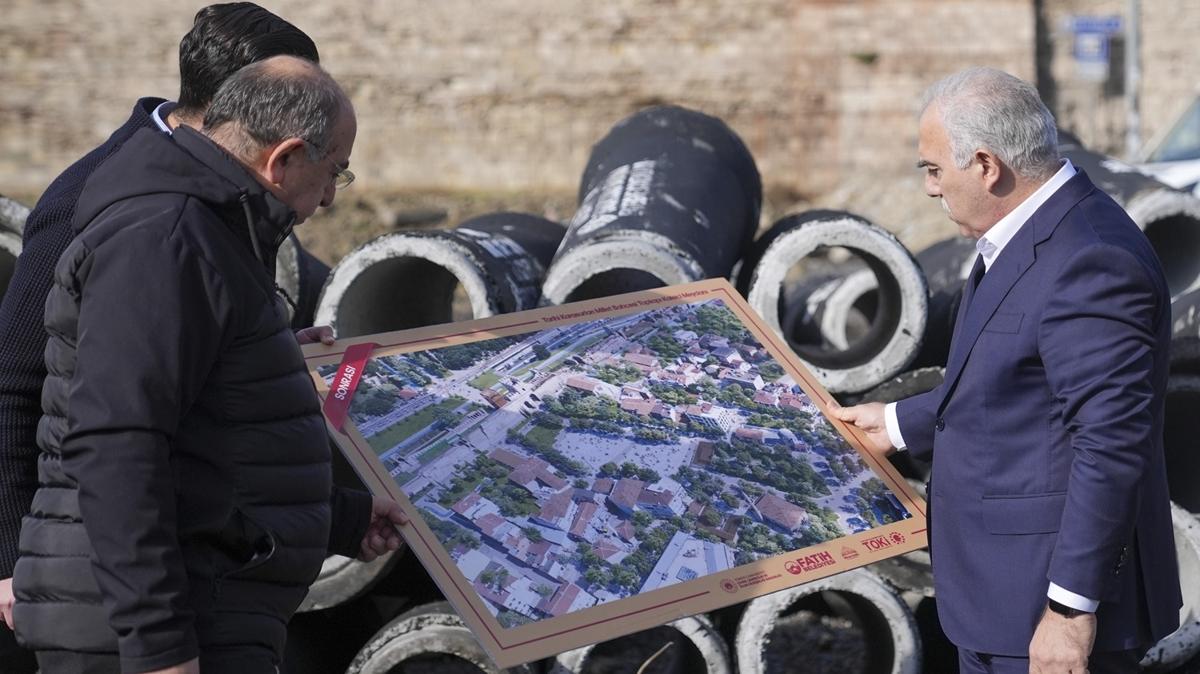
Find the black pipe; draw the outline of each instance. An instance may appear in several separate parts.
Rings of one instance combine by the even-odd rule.
[[[1078,169],[1085,171],[1094,184],[1108,194],[1126,210],[1134,221],[1145,233],[1161,262],[1173,297],[1200,285],[1200,200],[1188,192],[1175,189],[1121,161],[1085,148],[1076,136],[1059,130],[1059,152]]]
[[[593,148],[580,185],[580,204],[543,285],[543,303],[555,304],[727,275],[757,230],[761,199],[761,180],[752,157],[738,136],[719,119],[680,107],[666,106],[645,109],[620,122]]]
[[[1197,438],[1200,438],[1200,426],[1197,422],[1196,410],[1200,408],[1200,376],[1193,374],[1172,374],[1168,381],[1165,409],[1164,450],[1170,499],[1180,506],[1195,514],[1200,515],[1200,450]]]

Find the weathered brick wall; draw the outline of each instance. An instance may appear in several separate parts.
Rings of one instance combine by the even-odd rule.
[[[747,141],[776,200],[856,209],[903,234],[913,222],[945,223],[937,207],[923,198],[915,170],[915,113],[920,90],[937,77],[970,63],[994,65],[1032,79],[1034,75],[1034,12],[1032,0],[737,0],[614,0],[602,3],[571,0],[350,0],[338,3],[283,0],[262,3],[310,33],[320,46],[325,66],[347,87],[357,107],[361,124],[352,163],[361,180],[355,189],[574,190],[591,145],[619,118],[651,102],[675,102],[723,117]],[[74,158],[106,137],[139,94],[173,95],[176,89],[175,50],[199,2],[116,3],[105,0],[6,0],[0,40],[0,192],[35,192]]]

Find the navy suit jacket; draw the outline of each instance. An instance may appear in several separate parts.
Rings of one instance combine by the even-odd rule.
[[[1048,583],[1100,601],[1096,652],[1148,646],[1177,628],[1181,600],[1164,464],[1162,438],[1170,327],[1170,303],[1162,268],[1148,241],[1122,209],[1080,171],[1041,206],[1000,253],[958,318],[944,383],[936,390],[899,402],[896,416],[908,447],[917,457],[932,461],[930,542],[939,615],[946,635],[961,648],[1001,655],[1024,656],[1046,603]]]

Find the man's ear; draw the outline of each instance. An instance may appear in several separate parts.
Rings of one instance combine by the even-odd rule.
[[[264,154],[263,174],[270,183],[277,186],[282,185],[289,169],[294,170],[297,162],[302,160],[305,149],[305,142],[298,138],[288,138],[267,149]]]
[[[980,172],[980,176],[986,188],[989,190],[993,189],[999,182],[1001,178],[1001,164],[998,157],[994,154],[986,150],[980,149],[976,151],[974,156],[975,164]]]

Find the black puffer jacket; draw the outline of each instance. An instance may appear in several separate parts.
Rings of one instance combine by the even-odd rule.
[[[289,232],[295,215],[212,142],[187,128],[172,139],[156,131],[142,130],[97,170],[82,194],[74,223],[80,234],[61,257],[46,308],[48,377],[43,390],[43,417],[38,428],[40,486],[22,529],[15,579],[17,636],[38,650],[119,651],[124,671],[139,672],[177,664],[202,653],[202,668],[232,672],[217,663],[239,662],[238,671],[259,671],[248,664],[279,661],[287,623],[329,550],[352,554],[367,525],[369,498],[332,490],[328,443],[316,393],[274,288],[272,263],[277,246]],[[256,257],[249,232],[257,238],[263,260]]]

